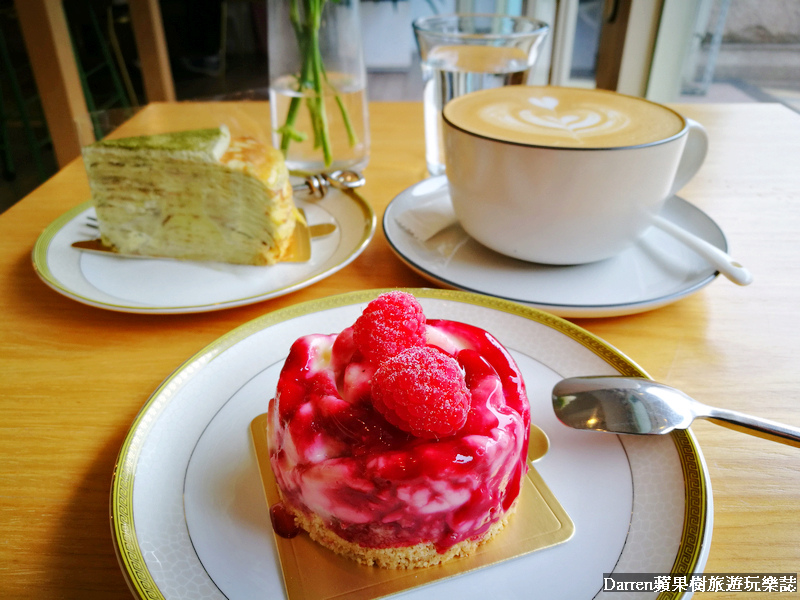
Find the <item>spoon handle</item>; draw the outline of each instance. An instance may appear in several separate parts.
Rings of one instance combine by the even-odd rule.
[[[779,423],[730,410],[708,407],[707,415],[697,415],[724,427],[773,441],[800,448],[800,428],[793,427]]]
[[[743,266],[729,255],[710,243],[682,228],[670,221],[660,216],[656,216],[654,223],[656,227],[669,234],[689,247],[715,267],[719,272],[738,285],[749,285],[753,279],[751,273]]]

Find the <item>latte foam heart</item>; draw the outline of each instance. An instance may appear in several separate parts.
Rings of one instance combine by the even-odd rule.
[[[579,115],[549,116],[542,116],[531,111],[527,110],[518,113],[519,125],[522,126],[529,125],[567,131],[571,133],[586,131],[613,125],[613,121],[606,118],[597,113],[590,113]]]
[[[554,98],[550,96],[546,96],[542,97],[535,97],[529,98],[529,102],[534,105],[545,108],[553,110],[557,107],[559,103],[558,99]]]

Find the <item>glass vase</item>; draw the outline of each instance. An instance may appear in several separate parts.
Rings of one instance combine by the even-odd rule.
[[[364,61],[358,0],[269,0],[268,5],[268,21],[270,96],[270,107],[273,145],[283,151],[289,170],[300,173],[314,173],[339,169],[361,169],[367,164],[369,153],[368,109],[366,95],[366,73]]]

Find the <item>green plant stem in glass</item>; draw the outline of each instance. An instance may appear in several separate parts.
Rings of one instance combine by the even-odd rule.
[[[331,166],[333,156],[330,139],[327,113],[324,100],[326,87],[332,87],[328,80],[320,49],[320,32],[323,10],[328,0],[291,0],[289,17],[298,45],[301,58],[301,68],[296,78],[298,91],[301,95],[291,99],[284,125],[278,130],[281,136],[280,150],[288,157],[288,150],[292,141],[300,142],[307,140],[307,134],[296,129],[295,124],[302,103],[306,104],[313,130],[315,150],[321,148],[325,167]],[[356,146],[358,140],[347,110],[338,93],[334,90],[334,96],[337,106],[341,113],[350,146]],[[337,3],[342,0],[330,0]]]

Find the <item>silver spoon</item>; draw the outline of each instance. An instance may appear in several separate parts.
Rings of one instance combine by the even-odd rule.
[[[627,434],[664,434],[676,429],[687,429],[696,418],[703,418],[725,427],[800,448],[800,429],[733,411],[711,407],[696,401],[677,389],[647,379],[611,376],[607,377],[575,377],[562,380],[553,389],[552,398],[555,414],[562,423],[573,428]]]

